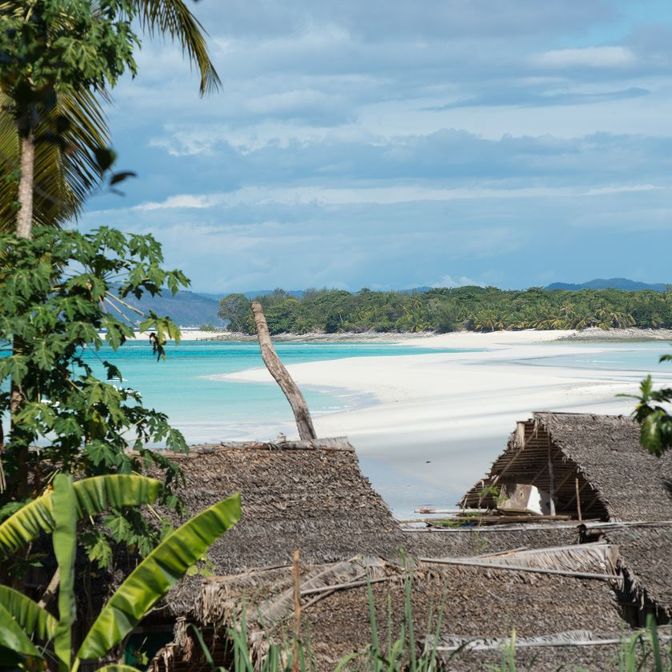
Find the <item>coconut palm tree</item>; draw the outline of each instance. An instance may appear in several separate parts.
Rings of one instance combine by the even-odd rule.
[[[33,224],[57,225],[79,214],[86,196],[101,178],[101,152],[109,143],[106,121],[101,105],[109,94],[103,87],[54,87],[53,102],[35,116],[35,105],[30,104],[21,121],[16,110],[16,89],[0,75],[0,173],[5,177],[0,182],[0,231],[13,231],[18,223],[25,238],[29,236]],[[199,70],[201,95],[219,86],[220,81],[208,52],[203,28],[183,0],[132,0],[130,18],[137,18],[144,34],[165,36],[178,43],[191,62]],[[37,0],[0,0],[0,17],[29,19]],[[99,10],[97,0],[89,0],[94,13]]]

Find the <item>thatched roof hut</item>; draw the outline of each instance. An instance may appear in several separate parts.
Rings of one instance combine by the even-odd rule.
[[[619,416],[545,412],[534,414],[533,418],[518,424],[509,441],[506,449],[494,462],[488,475],[474,486],[462,499],[461,504],[467,507],[496,506],[496,490],[506,484],[531,484],[554,499],[556,513],[577,517],[579,509],[576,495],[578,490],[582,518],[615,521],[659,521],[672,519],[672,502],[668,483],[672,480],[672,454],[658,459],[642,448],[639,441],[639,427],[632,419]]]
[[[509,441],[506,449],[494,462],[488,475],[467,492],[460,503],[466,507],[497,507],[497,492],[517,484],[531,484],[554,501],[555,513],[573,518],[574,522],[521,525],[518,532],[502,530],[474,532],[493,549],[516,540],[510,535],[519,535],[520,545],[536,545],[535,541],[546,536],[567,544],[566,535],[581,517],[591,538],[600,537],[618,547],[620,568],[626,578],[623,600],[632,602],[629,617],[633,623],[641,620],[646,613],[653,612],[661,623],[672,618],[672,570],[666,560],[672,553],[672,454],[657,458],[641,448],[639,426],[632,420],[621,416],[563,413],[535,413],[533,418],[518,424]],[[419,548],[428,547],[436,553],[450,553],[455,546],[455,532],[432,533],[424,540],[417,534]]]
[[[193,514],[235,492],[241,492],[243,514],[240,522],[211,548],[209,555],[211,571],[219,575],[229,575],[257,567],[283,566],[290,563],[293,549],[299,548],[304,560],[309,563],[323,563],[347,559],[361,552],[390,559],[398,557],[405,543],[405,537],[382,499],[361,472],[355,451],[346,439],[321,439],[323,440],[275,443],[228,443],[194,446],[188,454],[171,454],[170,458],[182,468],[185,480],[180,493]],[[172,615],[186,615],[193,607],[199,579],[190,578],[172,593],[168,602]]]
[[[518,425],[505,451],[495,462],[489,474],[465,495],[461,505],[471,508],[497,508],[497,487],[508,484],[532,484],[553,499],[557,516],[534,523],[404,532],[362,474],[354,450],[345,439],[303,442],[223,444],[196,447],[188,456],[170,456],[182,466],[186,480],[182,494],[192,510],[199,510],[237,490],[243,495],[243,520],[211,550],[213,578],[188,580],[169,596],[167,610],[155,615],[155,623],[179,619],[175,639],[161,650],[151,669],[155,672],[208,669],[199,662],[194,641],[184,624],[193,619],[205,630],[218,664],[227,664],[227,629],[236,624],[246,604],[250,644],[260,657],[272,641],[283,645],[291,638],[292,600],[291,553],[296,547],[301,550],[302,631],[320,670],[331,670],[342,656],[371,644],[367,584],[369,580],[383,641],[389,617],[394,637],[403,623],[405,600],[412,601],[414,629],[420,643],[438,643],[446,669],[479,670],[500,659],[501,644],[514,628],[524,644],[515,656],[520,669],[556,669],[560,664],[592,670],[613,668],[620,639],[645,611],[653,611],[663,623],[672,613],[672,574],[662,562],[672,554],[672,508],[666,483],[672,460],[653,458],[639,447],[638,426],[622,417],[541,413]],[[577,531],[578,514],[595,532],[601,543],[589,544]],[[429,622],[429,613],[441,614],[441,628]],[[450,658],[460,648],[459,661]]]
[[[571,662],[590,670],[612,669],[619,648],[614,643],[626,630],[608,581],[465,566],[442,567],[422,564],[408,569],[373,558],[357,558],[340,564],[303,567],[300,589],[302,595],[301,634],[318,671],[333,671],[344,655],[359,654],[346,669],[367,669],[365,651],[372,641],[371,603],[375,609],[378,637],[384,650],[389,636],[393,643],[412,622],[415,641],[414,650],[420,653],[424,646],[439,643],[445,649],[440,656],[452,659],[447,669],[482,670],[489,659],[500,656],[501,643],[515,630],[519,638],[543,637],[547,641],[608,639],[612,644],[603,646],[559,647],[545,654],[557,670],[559,664]],[[292,577],[290,568],[211,578],[205,585],[197,606],[199,623],[210,632],[220,631],[219,639],[210,639],[218,664],[227,660],[226,628],[236,623],[243,604],[251,605],[246,612],[248,637],[257,656],[263,656],[271,642],[289,648],[293,633]],[[175,644],[164,649],[154,661],[152,672],[174,672],[206,670],[188,631],[182,630]],[[468,644],[485,639],[494,644],[491,650],[470,653]],[[458,647],[462,649],[456,658],[451,658]],[[566,616],[571,604],[571,620]]]

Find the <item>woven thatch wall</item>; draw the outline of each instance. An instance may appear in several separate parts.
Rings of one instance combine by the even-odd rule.
[[[191,511],[196,512],[235,492],[241,492],[243,516],[239,524],[213,546],[209,555],[214,574],[225,575],[256,567],[289,564],[293,549],[299,548],[304,562],[321,563],[350,558],[360,552],[390,558],[397,557],[406,540],[384,502],[360,471],[357,457],[351,445],[346,440],[324,440],[313,442],[295,442],[288,444],[233,443],[194,447],[188,455],[170,455],[183,469],[186,481],[181,493]],[[169,604],[174,615],[188,613],[192,608],[200,581],[191,578],[170,596]]]
[[[639,445],[639,426],[630,419],[619,416],[561,413],[536,413],[533,419],[519,425],[519,429],[513,433],[506,450],[494,463],[489,475],[469,492],[462,501],[466,506],[494,505],[493,497],[482,497],[483,486],[510,482],[531,483],[546,491],[553,489],[558,512],[576,514],[576,479],[579,479],[580,497],[583,517],[616,520],[672,520],[672,501],[664,481],[672,477],[672,454],[661,459],[651,455]],[[549,470],[549,453],[552,466]]]

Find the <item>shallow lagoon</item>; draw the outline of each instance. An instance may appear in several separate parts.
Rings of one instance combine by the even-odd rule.
[[[279,387],[273,383],[243,383],[219,379],[220,375],[264,366],[257,343],[251,342],[184,341],[178,345],[168,345],[166,360],[157,362],[147,342],[129,342],[116,352],[106,347],[98,353],[90,352],[85,356],[99,375],[103,375],[102,360],[109,360],[121,369],[125,384],[141,392],[145,404],[167,413],[172,423],[183,431],[188,442],[218,441],[240,439],[271,439],[281,430],[294,433],[291,411]],[[275,348],[285,364],[291,364],[359,357],[414,355],[442,352],[457,352],[453,349],[437,349],[387,343],[279,343]],[[340,389],[330,389],[326,387],[303,389],[310,408],[315,415],[352,409],[375,403],[375,398],[370,394],[353,393]]]

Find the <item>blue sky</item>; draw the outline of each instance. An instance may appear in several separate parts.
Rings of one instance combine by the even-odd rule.
[[[168,264],[185,269],[196,290],[218,292],[272,288],[336,287],[386,289],[430,285],[489,284],[513,288],[617,276],[656,282],[672,282],[672,4],[667,0],[337,0],[203,0],[192,6],[210,33],[213,56],[223,82],[222,92],[199,99],[196,78],[175,46],[145,40],[139,60],[140,75],[119,84],[109,114],[120,167],[137,170],[139,179],[125,186],[126,197],[98,196],[89,203],[84,226],[111,225],[133,232],[151,232],[163,242]]]

